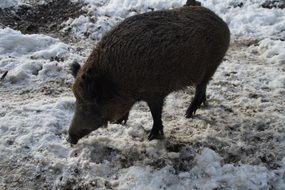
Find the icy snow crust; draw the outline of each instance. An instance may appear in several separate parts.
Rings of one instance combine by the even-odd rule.
[[[166,139],[148,142],[147,131],[151,129],[152,121],[148,107],[142,101],[133,106],[127,126],[111,124],[94,132],[81,140],[77,145],[72,147],[66,142],[67,132],[74,109],[74,98],[70,88],[74,80],[68,72],[69,65],[75,62],[84,63],[94,45],[105,32],[128,16],[149,11],[180,7],[186,2],[179,0],[170,1],[162,0],[99,0],[85,0],[88,14],[66,21],[64,30],[70,30],[74,36],[80,39],[77,43],[67,44],[45,35],[38,34],[26,35],[6,27],[0,30],[0,75],[8,69],[8,75],[0,84],[0,189],[163,189],[242,189],[258,190],[263,189],[285,189],[285,101],[285,56],[284,51],[285,11],[280,9],[264,9],[259,5],[263,2],[255,0],[243,1],[230,0],[222,1],[208,0],[202,1],[203,5],[211,9],[227,21],[232,32],[232,43],[228,53],[208,87],[209,106],[198,110],[195,118],[185,119],[184,114],[193,95],[192,89],[174,93],[168,96],[165,103],[163,117]],[[18,6],[20,1],[0,1],[0,7]],[[41,4],[47,1],[33,1]]]

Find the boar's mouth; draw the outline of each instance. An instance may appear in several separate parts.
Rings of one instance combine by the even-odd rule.
[[[78,143],[79,139],[80,139],[85,136],[92,132],[92,130],[88,129],[83,129],[82,132],[81,130],[79,135],[75,135],[71,133],[69,133],[69,135],[67,139],[68,142],[75,145],[76,144]]]
[[[75,145],[75,143],[76,145],[79,139],[77,138],[72,137],[69,135],[67,139],[66,138],[67,142],[69,142],[71,144]]]
[[[79,140],[85,136],[86,136],[96,129],[82,129],[78,135],[76,135],[72,133],[69,132],[69,134],[66,140],[68,141],[66,142],[70,142],[69,143],[74,145],[78,143]],[[107,122],[105,122],[99,127],[107,127]]]

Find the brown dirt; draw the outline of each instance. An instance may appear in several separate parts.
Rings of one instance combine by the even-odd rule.
[[[70,18],[76,18],[85,13],[85,11],[81,8],[85,5],[82,3],[74,3],[69,0],[54,0],[46,4],[31,6],[23,5],[16,8],[14,7],[2,9],[0,7],[0,25],[7,26],[15,30],[18,30],[25,34],[39,33],[43,34],[47,34],[51,36],[60,38],[65,41],[71,38],[67,33],[59,32],[63,28],[62,23]]]

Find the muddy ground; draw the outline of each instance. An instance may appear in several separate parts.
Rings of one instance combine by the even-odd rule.
[[[46,4],[38,5],[22,5],[16,8],[14,7],[2,9],[0,7],[0,24],[3,26],[7,26],[15,30],[18,30],[25,34],[45,34],[53,37],[62,39],[63,41],[67,41],[73,38],[69,35],[68,31],[62,32],[61,29],[65,26],[62,24],[70,18],[76,18],[87,13],[82,8],[85,3],[81,2],[74,3],[69,0],[55,0]]]

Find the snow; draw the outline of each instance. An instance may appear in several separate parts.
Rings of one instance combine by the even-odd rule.
[[[85,38],[87,34],[91,39],[98,40],[102,39],[102,34],[109,30],[115,25],[121,21],[125,18],[140,13],[163,9],[175,8],[180,7],[184,4],[184,0],[177,0],[173,1],[161,0],[160,1],[148,0],[144,1],[140,0],[113,0],[109,1],[103,0],[98,2],[97,0],[85,0],[85,2],[90,4],[86,8],[90,14],[90,16],[80,16],[78,19],[70,20],[63,25],[67,25],[64,30],[68,30],[71,28],[74,35],[78,37]]]
[[[161,9],[165,9],[181,7],[182,4],[184,4],[184,0],[169,1],[165,0],[158,1],[148,0],[145,1],[137,0],[132,1],[128,0],[111,0],[106,6],[100,7],[98,9],[98,14],[103,15],[107,15],[124,18],[130,16],[131,13],[132,15],[132,11],[135,11],[139,13],[142,12],[146,12],[150,10],[152,8]],[[116,9],[120,6],[122,8],[118,9]]]
[[[18,0],[8,0],[10,1],[2,0],[4,1],[0,1],[0,6],[1,8],[5,8],[12,7],[18,4]]]
[[[4,28],[6,29],[0,29],[0,55],[2,55],[16,57],[23,55],[27,56],[31,56],[34,58],[38,58],[40,57],[46,59],[50,59],[51,57],[60,56],[68,51],[68,45],[62,43],[57,40],[47,36],[43,35],[34,34],[30,35],[25,35],[18,31],[13,30],[9,28]]]
[[[258,47],[257,45],[258,51],[264,59],[267,59],[271,62],[269,63],[274,63],[282,65],[285,65],[285,50],[284,52],[285,46],[285,42],[280,40],[274,40],[266,38],[259,42],[259,43]],[[256,49],[255,47],[254,49]]]
[[[183,172],[176,175],[171,167],[166,167],[159,170],[153,170],[149,167],[145,168],[139,167],[132,167],[127,170],[126,174],[124,173],[122,178],[118,178],[122,185],[119,185],[118,189],[137,189],[141,190],[146,189],[179,189],[183,190],[192,189],[213,189],[217,188],[232,189],[250,189],[255,190],[264,189],[268,189],[268,183],[271,181],[275,174],[270,172],[264,167],[256,167],[247,165],[237,166],[230,164],[221,165],[221,158],[212,150],[205,148],[200,155],[195,158],[196,166],[192,168],[189,172]]]
[[[203,5],[211,9],[219,15],[228,23],[230,28],[233,35],[237,37],[241,37],[245,36],[255,38],[261,38],[273,36],[283,38],[285,37],[284,29],[285,27],[285,15],[284,10],[280,9],[276,9],[273,11],[269,9],[265,9],[260,6],[265,1],[253,0],[244,1],[228,0],[222,2],[224,3],[219,3],[216,1],[210,0],[202,1]],[[233,7],[241,2],[244,3],[242,7],[237,6]]]
[[[71,47],[57,39],[47,36],[40,34],[35,34],[27,35],[9,28],[0,29],[0,53],[1,59],[0,63],[1,69],[5,70],[9,70],[9,74],[7,78],[13,83],[19,82],[29,78],[33,78],[36,76],[44,78],[49,78],[53,76],[57,76],[58,72],[60,72],[61,68],[56,61],[50,61],[55,59],[58,60],[63,60],[69,57],[71,52],[73,51]]]
[[[266,37],[277,37],[281,39],[285,39],[285,12],[281,9],[274,9],[274,11],[267,9],[261,7],[262,1],[256,0],[243,1],[231,0],[227,0],[222,3],[214,0],[202,0],[202,5],[212,10],[223,18],[228,24],[234,38],[242,37],[246,36],[252,38],[258,39]],[[91,33],[99,33],[108,31],[111,27],[125,18],[137,14],[155,10],[175,8],[180,7],[185,4],[186,0],[177,0],[173,1],[161,0],[160,1],[152,0],[140,1],[142,0],[102,0],[98,2],[97,0],[84,0],[91,5],[87,7],[88,11],[94,14],[90,15],[96,15],[97,22],[89,21],[89,27],[86,23],[88,19],[80,17],[73,21],[78,26],[82,25],[79,30],[73,31],[75,35],[80,36],[89,29]],[[242,7],[237,6],[242,2]]]
[[[71,43],[42,34],[25,34],[7,27],[0,29],[0,75],[8,70],[8,74],[0,84],[0,175],[0,189],[152,189],[275,189],[280,190],[285,189],[285,132],[284,128],[285,118],[285,105],[284,101],[285,89],[284,65],[285,61],[285,14],[284,9],[265,9],[261,7],[262,2],[258,0],[227,0],[223,1],[203,0],[202,4],[217,13],[228,23],[232,33],[232,40],[230,50],[207,89],[209,106],[198,110],[194,118],[186,119],[184,115],[193,94],[193,89],[172,93],[167,97],[164,108],[163,117],[166,138],[162,140],[147,141],[147,131],[151,130],[152,122],[151,115],[148,108],[144,102],[140,102],[133,106],[127,125],[109,124],[107,128],[101,128],[80,140],[77,145],[71,146],[66,142],[67,132],[74,110],[75,99],[71,91],[73,80],[68,70],[70,64],[76,62],[83,64],[95,44],[107,31],[127,17],[149,11],[181,7],[186,2],[181,0],[168,1],[164,0],[99,0],[85,0],[87,13],[75,19],[70,19],[63,23],[64,31],[70,31],[78,41]],[[0,1],[0,8],[16,7],[24,3],[31,5],[45,3],[49,1],[18,1]],[[242,6],[236,6],[242,2]]]
[[[51,0],[1,0],[0,3],[0,8],[5,8],[3,9],[7,8],[16,7],[24,5],[31,6],[36,5],[40,5],[45,4],[53,1]]]

